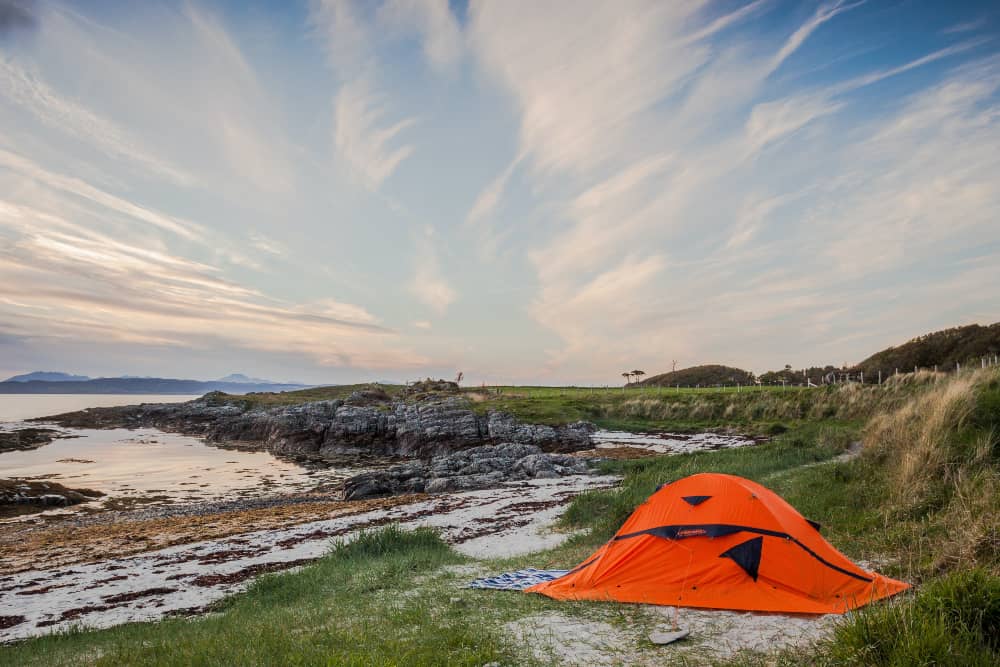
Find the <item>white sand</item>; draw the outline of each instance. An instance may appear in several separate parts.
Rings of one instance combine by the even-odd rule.
[[[154,620],[177,610],[197,609],[245,587],[252,577],[229,582],[194,584],[195,578],[238,573],[252,566],[264,567],[320,557],[328,550],[332,532],[345,539],[371,523],[389,519],[407,526],[432,526],[440,529],[444,538],[466,555],[482,558],[529,553],[554,546],[568,536],[547,529],[573,496],[584,490],[614,485],[616,477],[575,476],[507,484],[502,488],[438,496],[422,502],[340,518],[303,524],[279,530],[254,532],[83,565],[20,573],[0,578],[0,616],[25,616],[26,621],[0,632],[0,641],[9,641],[69,627],[73,623],[97,629],[129,622]],[[155,591],[128,601],[115,600],[113,596]],[[88,610],[69,619],[62,616],[69,610]]]
[[[613,624],[604,621],[574,617],[555,612],[539,614],[508,623],[505,629],[522,645],[527,646],[535,658],[544,663],[564,665],[663,665],[683,661],[687,664],[705,664],[731,658],[741,651],[769,651],[806,646],[829,633],[837,616],[796,616],[712,610],[680,609],[678,628],[690,630],[689,637],[672,644],[656,647],[649,639],[650,629],[666,632],[673,631],[674,607],[638,606],[643,622]],[[613,617],[611,609],[594,608],[590,611],[596,616]]]
[[[632,447],[664,454],[676,454],[756,445],[756,440],[743,436],[712,433],[682,434],[660,433],[633,433],[629,432],[600,430],[592,434],[591,439],[597,449],[605,448]]]

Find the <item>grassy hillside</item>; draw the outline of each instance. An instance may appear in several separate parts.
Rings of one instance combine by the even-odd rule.
[[[953,370],[956,364],[979,366],[981,357],[1000,354],[1000,322],[987,326],[976,324],[948,329],[923,335],[898,346],[888,348],[869,357],[856,366],[856,370],[863,371],[872,378],[880,371],[886,376],[898,369],[902,372],[909,372],[916,368],[928,369],[937,366],[942,370]]]
[[[733,428],[747,432],[762,433],[808,421],[827,420],[853,421],[866,419],[876,411],[901,404],[911,396],[924,390],[939,379],[932,374],[924,373],[902,377],[881,387],[849,384],[806,389],[795,387],[741,387],[693,389],[661,387],[649,387],[606,389],[527,387],[507,387],[488,390],[470,390],[465,392],[476,411],[503,410],[525,421],[550,424],[563,424],[579,420],[588,420],[606,428],[688,431],[710,428]]]
[[[923,380],[878,387],[744,394],[696,392],[674,396],[629,398],[603,407],[690,418],[695,411],[724,415],[716,425],[736,425],[759,409],[767,415],[804,414],[787,432],[756,448],[607,463],[607,469],[625,475],[620,489],[588,493],[575,499],[565,517],[567,526],[584,530],[562,546],[548,552],[483,564],[485,572],[497,572],[524,566],[565,567],[576,565],[614,532],[627,515],[663,482],[701,471],[727,472],[751,478],[778,492],[806,516],[822,523],[825,537],[854,560],[866,560],[883,573],[915,583],[916,592],[842,618],[833,638],[809,649],[775,656],[741,655],[735,662],[742,665],[994,665],[1000,662],[1000,373],[990,370],[939,380],[926,373]],[[409,536],[390,529],[337,548],[325,559],[298,572],[263,577],[245,593],[219,606],[214,615],[66,634],[0,648],[0,664],[38,665],[191,664],[479,664],[537,664],[523,644],[512,640],[504,624],[538,613],[556,613],[588,621],[598,620],[632,632],[635,656],[652,664],[711,664],[696,648],[651,646],[643,636],[658,621],[638,606],[607,603],[562,603],[538,596],[461,590],[458,586],[470,577],[448,568],[464,560],[423,530]],[[544,398],[553,410],[585,405],[585,389]],[[858,439],[863,445],[858,457],[843,456]]]
[[[639,383],[638,386],[650,386],[673,387],[678,385],[686,387],[712,387],[718,385],[748,384],[753,381],[753,374],[741,369],[722,365],[710,364],[692,367],[653,376]]]

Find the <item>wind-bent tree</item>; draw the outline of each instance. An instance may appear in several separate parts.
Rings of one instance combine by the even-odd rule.
[[[644,375],[645,375],[645,372],[641,370],[633,370],[632,372],[631,370],[631,375],[635,376],[637,384],[639,382],[639,378]]]
[[[623,372],[621,375],[626,379],[626,383],[628,384],[632,381],[631,380],[632,373],[628,372]]]

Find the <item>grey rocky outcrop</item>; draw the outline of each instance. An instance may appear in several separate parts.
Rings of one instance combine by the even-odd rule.
[[[197,400],[176,404],[149,404],[112,408],[97,408],[45,419],[67,427],[90,428],[136,427],[147,426],[203,437],[215,443],[232,443],[266,449],[275,453],[332,459],[362,455],[425,457],[445,454],[464,448],[504,442],[535,445],[548,452],[569,452],[590,447],[590,435],[596,428],[590,423],[582,422],[561,426],[526,424],[503,412],[475,413],[466,399],[454,396],[432,396],[416,400],[386,400],[369,404],[361,394],[342,400],[317,401],[288,407],[260,408],[216,400],[210,394]]]
[[[0,431],[0,453],[12,451],[21,451],[35,449],[50,443],[54,438],[65,437],[65,434],[53,429],[41,428],[20,428],[7,431]]]
[[[426,462],[413,462],[355,476],[345,482],[344,499],[349,500],[409,493],[435,493],[490,488],[508,481],[549,478],[588,473],[588,467],[585,460],[564,454],[545,453],[537,445],[517,443],[505,443],[475,447],[431,458]]]
[[[0,479],[0,511],[5,506],[16,505],[67,506],[90,501],[105,495],[98,491],[86,489],[72,489],[55,482],[20,479]]]

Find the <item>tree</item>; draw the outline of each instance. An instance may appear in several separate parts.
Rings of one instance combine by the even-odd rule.
[[[628,372],[624,372],[623,371],[622,376],[626,378],[627,385],[628,384],[629,384],[631,380],[632,373]]]
[[[631,370],[631,375],[635,376],[637,384],[639,382],[639,378],[644,375],[645,375],[645,372],[641,370],[633,370],[632,372]]]

